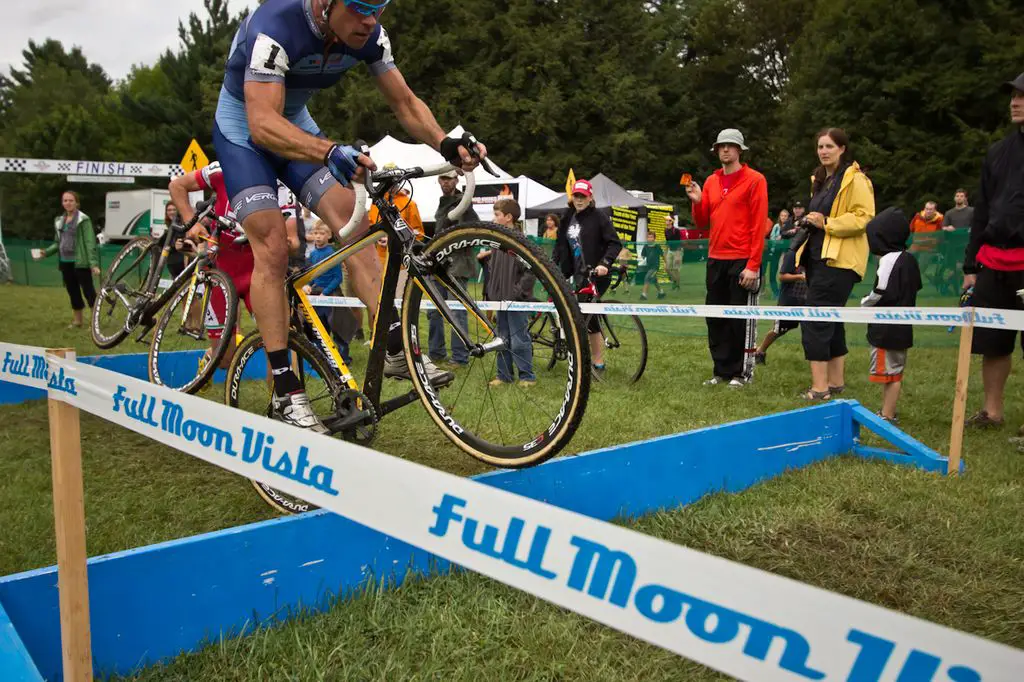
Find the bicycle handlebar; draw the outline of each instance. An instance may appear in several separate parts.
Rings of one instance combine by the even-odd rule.
[[[406,180],[437,176],[447,172],[461,170],[450,163],[446,162],[424,168],[417,167],[410,169],[392,169],[381,171],[364,170],[364,183],[354,184],[355,196],[355,203],[351,217],[339,233],[338,238],[343,242],[348,239],[361,223],[366,214],[368,198],[376,199],[390,189]],[[448,218],[453,221],[458,220],[469,207],[474,196],[476,181],[474,172],[463,172],[466,182],[466,188],[460,201],[448,214]],[[486,158],[481,160],[484,169],[493,176],[499,177]],[[464,137],[472,154],[475,150],[475,141],[468,133]],[[357,143],[364,154],[369,155],[369,149],[364,143]],[[378,187],[374,187],[374,181],[381,183]]]

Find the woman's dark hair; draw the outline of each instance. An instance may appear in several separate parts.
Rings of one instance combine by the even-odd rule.
[[[560,217],[556,214],[550,213],[545,216],[545,229],[547,225],[547,220],[549,219],[553,220],[556,227],[557,228],[560,222]]]
[[[816,146],[821,137],[828,136],[837,146],[846,148],[844,152],[840,157],[839,168],[845,166],[851,155],[848,136],[844,130],[840,128],[831,127],[820,130],[814,139]],[[818,193],[824,185],[827,175],[824,165],[819,165],[815,170],[813,175],[812,190],[812,196]]]
[[[172,202],[168,202],[165,206],[165,210],[164,221],[165,225],[169,224],[170,222],[168,215],[171,207],[177,208]]]

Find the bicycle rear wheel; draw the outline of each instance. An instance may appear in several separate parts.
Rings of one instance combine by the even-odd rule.
[[[209,269],[197,272],[194,286],[184,286],[177,292],[163,312],[155,330],[149,351],[148,366],[150,382],[187,393],[194,393],[204,386],[217,370],[228,348],[233,345],[238,311],[238,297],[232,280],[220,270]]]
[[[543,312],[536,314],[532,319],[529,327],[536,365],[552,371],[561,355],[564,359],[565,352],[561,338],[560,329],[551,313]]]
[[[567,283],[544,253],[519,233],[489,223],[471,223],[450,229],[434,237],[422,255],[432,264],[434,277],[476,266],[478,249],[490,250],[489,285],[493,294],[516,300],[551,302],[551,313],[562,330],[567,354],[564,371],[545,374],[538,380],[534,372],[533,346],[529,329],[531,312],[498,310],[494,325],[470,313],[464,323],[469,339],[479,346],[495,340],[495,332],[505,343],[505,351],[489,351],[477,357],[471,355],[463,366],[456,361],[455,379],[447,388],[437,389],[429,384],[424,361],[431,339],[448,338],[452,326],[440,314],[428,315],[429,297],[425,301],[421,282],[410,276],[405,288],[402,309],[402,331],[413,383],[430,417],[446,436],[467,454],[488,464],[511,468],[534,466],[557,454],[571,439],[584,416],[590,385],[590,355],[583,330],[581,311]],[[472,276],[464,290],[472,302],[484,300],[483,288]],[[433,323],[434,334],[426,333]]]
[[[111,263],[92,310],[91,335],[94,342],[99,348],[108,349],[117,345],[126,337],[137,322],[131,319],[136,307],[146,294],[145,286],[158,260],[158,247],[150,237],[139,237],[126,244]]]
[[[226,376],[226,405],[268,417],[272,414],[272,383],[268,375],[269,366],[262,338],[257,330],[243,339],[232,358]],[[336,371],[329,365],[329,361],[303,337],[291,330],[288,340],[292,366],[304,386],[314,412],[327,424],[343,408],[344,390]],[[281,514],[303,513],[318,508],[310,503],[277,490],[256,480],[249,480],[263,500]]]
[[[588,317],[587,322],[593,317],[597,318],[603,339],[605,371],[604,376],[605,381],[621,380],[635,383],[641,378],[645,370],[648,354],[646,331],[639,317],[634,316],[597,314]],[[602,300],[601,303],[621,303],[614,300]]]

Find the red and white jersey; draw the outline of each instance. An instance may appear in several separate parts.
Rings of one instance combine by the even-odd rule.
[[[216,193],[215,212],[217,216],[235,217],[226,188],[222,170],[219,162],[214,162],[194,172],[194,178],[202,190],[211,190]]]

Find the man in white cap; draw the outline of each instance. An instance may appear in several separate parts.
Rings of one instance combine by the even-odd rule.
[[[696,182],[691,182],[686,190],[692,205],[692,216],[698,229],[710,229],[710,240],[706,279],[708,305],[742,306],[748,304],[750,294],[758,289],[762,254],[766,233],[771,224],[768,215],[767,182],[762,174],[741,163],[741,153],[748,150],[741,132],[735,129],[725,129],[720,132],[712,150],[717,154],[722,167],[706,179],[704,189]],[[727,384],[732,387],[743,387],[750,377],[744,366],[747,330],[743,319],[722,319],[706,318],[710,351],[714,365],[714,374],[704,385]]]

